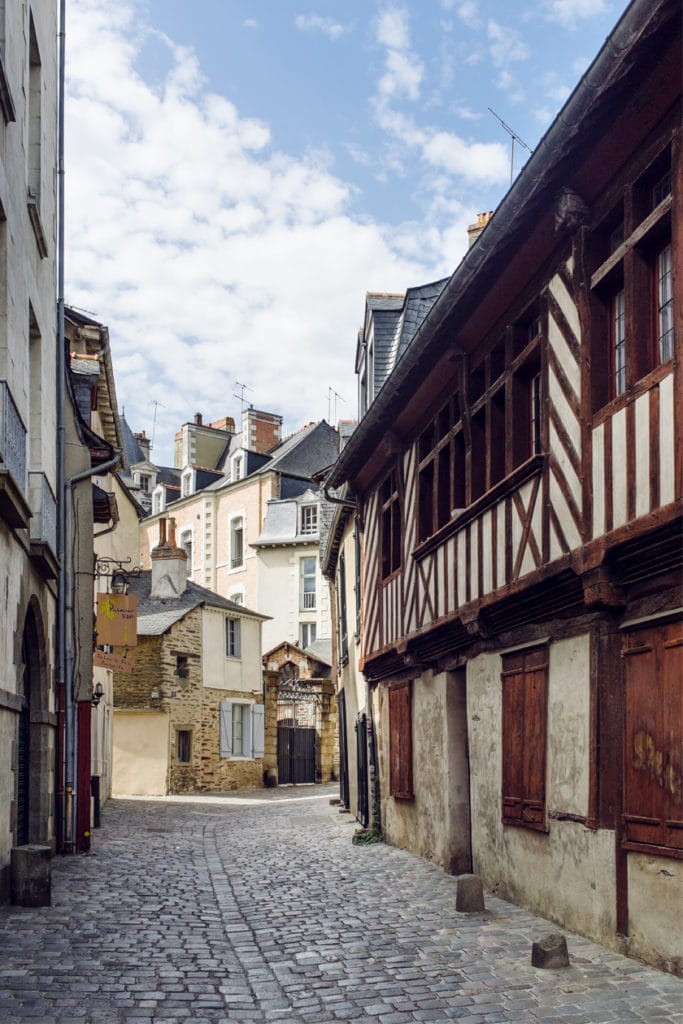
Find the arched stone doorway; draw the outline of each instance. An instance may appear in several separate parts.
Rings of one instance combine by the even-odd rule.
[[[33,598],[29,603],[20,640],[20,649],[17,661],[17,691],[20,701],[16,735],[14,844],[45,843],[52,838],[52,820],[51,799],[54,789],[54,716],[50,711],[43,620],[38,602]]]

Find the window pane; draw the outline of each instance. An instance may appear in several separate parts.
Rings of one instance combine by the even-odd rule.
[[[242,566],[244,561],[243,548],[243,519],[240,517],[231,521],[231,567],[234,568]]]
[[[612,328],[614,371],[614,395],[618,396],[624,393],[626,385],[625,336],[625,316],[624,293],[623,289],[614,295],[612,303]]]
[[[243,734],[244,710],[244,705],[233,705],[232,712],[232,755],[243,756],[244,752],[244,738]]]
[[[658,334],[660,362],[664,362],[673,356],[673,302],[671,244],[670,243],[658,254],[657,265],[658,291]]]

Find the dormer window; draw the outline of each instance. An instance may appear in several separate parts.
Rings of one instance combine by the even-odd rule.
[[[149,474],[139,473],[138,476],[138,485],[141,491],[145,494],[150,494],[152,487],[152,479]]]
[[[301,517],[300,530],[301,534],[307,535],[316,534],[318,531],[318,504],[312,505],[304,505],[301,509]]]
[[[238,455],[233,458],[232,463],[232,481],[235,482],[243,478],[243,455]]]
[[[165,505],[164,497],[165,495],[164,489],[160,487],[153,492],[152,499],[152,513],[157,514],[164,511]]]
[[[193,485],[193,473],[191,469],[182,474],[181,485],[181,496],[186,497],[192,495]]]

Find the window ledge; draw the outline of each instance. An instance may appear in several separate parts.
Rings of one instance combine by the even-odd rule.
[[[27,198],[27,206],[29,217],[35,237],[40,257],[45,259],[48,255],[48,248],[41,220],[37,199],[30,191]]]
[[[545,455],[537,454],[528,459],[453,518],[436,533],[416,547],[413,552],[413,558],[419,559],[432,552],[457,531],[499,501],[503,497],[516,490],[529,479],[541,472],[545,464]]]
[[[504,826],[509,826],[537,832],[543,834],[549,834],[549,827],[544,823],[537,823],[515,819],[502,818],[502,822]]]
[[[6,124],[16,121],[16,113],[12,96],[4,65],[4,57],[0,56],[0,109]]]
[[[621,845],[624,850],[631,852],[641,853],[648,856],[654,855],[666,858],[683,860],[683,849],[678,849],[670,847],[665,847],[625,840],[623,840]]]
[[[591,426],[594,428],[609,419],[616,413],[630,404],[666,377],[673,372],[673,355],[668,361],[659,364],[636,382],[627,388],[623,394],[611,400],[593,415]]]
[[[10,528],[29,529],[32,511],[10,471],[4,468],[0,468],[0,516]]]

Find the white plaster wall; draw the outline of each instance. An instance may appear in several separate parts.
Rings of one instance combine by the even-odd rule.
[[[127,712],[116,710],[113,716],[113,767],[112,792],[114,796],[152,796],[165,795],[167,791],[169,737],[169,715],[153,712]]]
[[[674,426],[675,422],[674,401],[674,376],[673,372],[662,380],[660,384],[659,439],[660,461],[660,505],[665,505],[671,502],[680,495],[681,481],[676,482],[675,463]]]
[[[605,830],[592,830],[577,822],[555,820],[551,815],[569,807],[582,808],[586,804],[588,677],[577,675],[588,667],[587,638],[583,636],[551,645],[550,653],[548,763],[548,834],[502,824],[501,782],[502,778],[501,737],[502,710],[501,661],[499,654],[484,654],[468,663],[467,681],[474,871],[481,876],[486,888],[567,927],[612,945],[615,941],[614,834]],[[573,737],[566,729],[577,730],[579,751],[572,752]],[[586,757],[579,753],[584,745]]]
[[[628,881],[629,935],[627,944],[629,953],[669,971],[676,971],[680,974],[683,969],[683,928],[679,927],[683,908],[683,861],[636,853],[628,853]]]
[[[206,606],[202,611],[202,661],[204,685],[208,687],[259,694],[262,692],[262,676],[259,621],[240,616],[241,628],[241,658],[226,657],[226,612]]]

